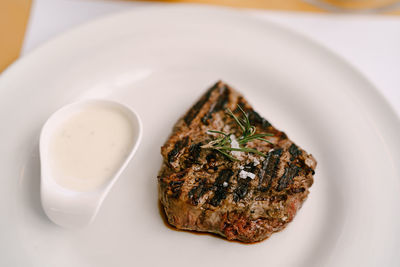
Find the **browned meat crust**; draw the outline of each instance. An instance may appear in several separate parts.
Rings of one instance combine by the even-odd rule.
[[[256,242],[267,238],[273,233],[281,230],[292,220],[306,198],[313,183],[313,177],[316,166],[316,160],[292,142],[285,133],[278,130],[256,112],[240,94],[222,82],[218,82],[208,90],[174,126],[172,134],[160,150],[164,161],[158,177],[159,198],[170,224],[180,229],[217,233],[231,240],[238,240],[244,242]],[[265,158],[255,154],[239,152],[238,156],[241,161],[231,161],[219,152],[201,147],[215,138],[206,131],[215,130],[233,133],[238,137],[242,134],[233,119],[225,114],[226,107],[233,110],[235,115],[239,116],[238,104],[246,111],[252,125],[257,127],[257,133],[273,133],[272,137],[266,137],[272,144],[258,140],[248,142],[247,147],[255,148],[267,155]],[[254,178],[241,178],[239,174],[243,170],[256,174]]]

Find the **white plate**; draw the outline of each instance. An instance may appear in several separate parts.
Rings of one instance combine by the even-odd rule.
[[[9,68],[0,78],[1,164],[0,206],[1,210],[0,266],[175,266],[400,266],[400,237],[400,189],[398,164],[400,160],[400,123],[393,111],[368,81],[341,59],[305,38],[269,23],[261,22],[232,10],[193,6],[168,6],[136,10],[102,19],[78,28],[51,41]],[[290,138],[315,155],[318,162],[314,184],[309,197],[295,219],[285,230],[258,244],[244,245],[209,236],[173,231],[164,226],[158,211],[156,177],[161,161],[160,148],[178,117],[217,79],[222,79],[243,92],[256,109],[276,126],[286,131]],[[64,230],[52,224],[43,213],[39,198],[39,168],[38,139],[41,126],[51,113],[67,103],[91,97],[104,97],[130,104],[142,117],[144,125],[143,142],[134,159],[107,198],[93,225],[79,231]]]

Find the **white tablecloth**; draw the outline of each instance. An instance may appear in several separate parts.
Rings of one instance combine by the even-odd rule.
[[[336,15],[267,11],[263,10],[245,9],[244,12],[261,19],[276,22],[303,34],[329,48],[337,54],[344,58],[363,73],[378,89],[386,98],[400,116],[400,17],[396,16],[347,15],[334,14]],[[23,49],[22,56],[49,39],[73,27],[95,18],[131,8],[133,9],[151,5],[154,3],[142,2],[88,0],[34,0]]]

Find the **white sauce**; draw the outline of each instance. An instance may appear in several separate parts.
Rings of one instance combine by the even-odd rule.
[[[50,164],[52,175],[57,183],[66,188],[77,191],[90,191],[95,189],[102,185],[115,175],[118,170],[127,157],[133,145],[133,127],[130,121],[122,111],[116,108],[104,106],[91,106],[73,115],[61,124],[55,131],[50,141],[49,154]]]

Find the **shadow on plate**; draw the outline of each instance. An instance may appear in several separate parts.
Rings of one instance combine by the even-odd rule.
[[[36,141],[34,147],[31,149],[25,164],[21,167],[20,172],[18,188],[21,193],[19,196],[19,203],[22,207],[20,209],[24,211],[23,217],[32,216],[44,223],[48,224],[52,224],[45,213],[42,207],[40,195],[40,166],[39,145]],[[37,140],[39,138],[34,138]]]

